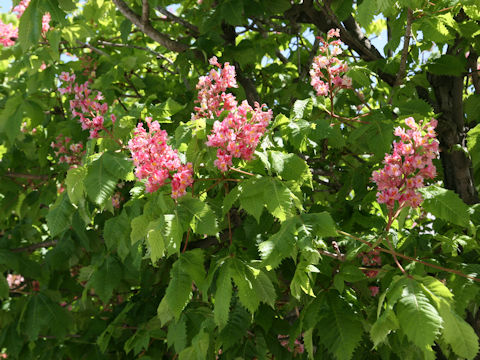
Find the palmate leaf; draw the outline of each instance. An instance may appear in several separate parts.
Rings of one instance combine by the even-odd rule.
[[[158,314],[163,323],[169,320],[169,315],[174,316],[177,322],[181,313],[187,304],[191,296],[192,290],[192,281],[195,281],[197,287],[202,288],[205,281],[205,271],[203,266],[204,256],[200,248],[182,253],[178,260],[174,263],[170,272],[170,281],[165,294],[158,308]]]
[[[132,160],[128,157],[117,153],[111,152],[107,152],[102,155],[102,160],[106,170],[112,175],[120,179],[125,179],[127,176],[134,168]]]
[[[110,299],[112,295],[113,291],[119,284],[122,278],[122,268],[119,262],[112,256],[108,256],[104,261],[102,265],[97,269],[95,271],[87,284],[88,288],[94,288],[95,292],[104,303],[107,303]]]
[[[216,284],[215,300],[214,309],[214,319],[220,330],[227,324],[230,311],[230,306],[232,295],[232,281],[230,273],[229,263],[227,262],[218,270],[218,276]]]
[[[184,315],[177,321],[173,321],[169,324],[168,328],[167,341],[169,347],[174,347],[176,353],[180,352],[186,347],[187,343],[186,321]]]
[[[319,321],[316,327],[320,337],[320,340],[327,350],[334,355],[337,360],[348,360],[352,358],[353,351],[359,343],[363,332],[363,328],[358,316],[352,312],[351,308],[345,304],[343,300],[337,296],[330,293],[326,300],[330,311],[325,311]]]
[[[375,346],[385,341],[389,333],[394,330],[398,329],[399,326],[398,321],[393,311],[388,308],[376,321],[372,326],[370,330],[370,337]]]
[[[117,183],[117,177],[111,174],[107,170],[102,160],[103,156],[94,161],[88,168],[88,172],[84,182],[87,194],[92,201],[98,205],[102,205],[107,199],[111,197],[114,191],[115,187]]]
[[[420,348],[425,349],[431,346],[442,328],[443,321],[435,307],[430,302],[428,298],[422,290],[419,284],[414,279],[407,279],[407,285],[403,288],[403,293],[396,306],[396,312],[400,327],[406,335],[408,339]]]
[[[312,175],[308,166],[305,161],[295,154],[289,153],[285,153],[278,151],[269,151],[268,154],[271,166],[271,168],[285,180],[293,180],[298,182],[301,184],[306,181],[310,180]]]
[[[441,219],[464,227],[468,227],[469,221],[469,217],[468,207],[455,192],[440,187],[435,185],[432,185],[428,187],[420,189],[424,199],[422,206],[428,212]]]
[[[122,261],[125,260],[126,256],[128,255],[130,246],[129,235],[131,231],[130,228],[130,222],[128,216],[124,210],[119,216],[114,217],[110,219],[105,222],[104,231],[104,239],[108,249],[116,249]]]
[[[451,345],[454,352],[459,356],[466,359],[473,359],[477,354],[479,350],[478,336],[476,334],[473,328],[464,320],[454,312],[450,305],[443,299],[439,307],[439,312],[444,322],[443,337],[446,342]]]
[[[198,234],[215,235],[218,233],[218,222],[215,214],[207,203],[200,200],[200,199],[184,196],[179,202],[178,212],[181,218],[188,220],[193,231]]]
[[[71,224],[71,219],[72,215],[75,210],[73,206],[71,205],[67,195],[62,193],[57,199],[54,205],[50,208],[48,213],[46,217],[49,230],[51,236],[56,236],[69,228]]]
[[[0,274],[0,299],[5,299],[9,297],[9,286],[7,281],[4,275],[2,274]]]
[[[21,45],[22,50],[25,51],[32,45],[36,43],[40,37],[41,30],[42,14],[39,7],[40,3],[40,0],[32,0],[20,19],[18,35],[18,40]]]
[[[86,176],[87,172],[86,168],[82,166],[82,167],[73,168],[68,171],[65,182],[67,188],[67,192],[70,200],[72,204],[77,204],[83,197],[85,190],[83,181]]]
[[[272,179],[266,188],[266,192],[264,198],[267,210],[274,216],[278,218],[282,222],[286,220],[291,213],[292,203],[292,199],[294,195],[283,183],[275,179]]]
[[[54,334],[55,336],[64,337],[72,325],[71,318],[67,311],[43,293],[37,293],[30,297],[26,306],[25,313],[22,315],[24,318],[23,330],[30,340],[36,340],[41,331],[44,334]]]

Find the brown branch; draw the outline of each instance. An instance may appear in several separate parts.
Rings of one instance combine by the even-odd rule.
[[[415,262],[420,263],[426,266],[461,276],[480,283],[480,278],[478,278],[465,274],[458,270],[447,268],[434,264],[423,261],[394,251],[383,248],[379,248],[380,251]],[[371,243],[367,241],[355,236],[340,230],[337,230],[337,233],[349,237],[353,239],[361,242],[371,247],[373,247]]]
[[[179,17],[175,15],[169,11],[165,8],[157,5],[156,9],[165,16],[172,21],[181,25],[188,29],[192,32],[192,36],[197,37],[198,37],[200,33],[198,27]]]
[[[97,42],[97,44],[105,46],[130,48],[142,50],[147,51],[153,54],[158,58],[162,59],[166,61],[171,65],[173,65],[173,61],[164,55],[147,47],[144,47],[136,45],[129,44],[115,43],[107,41],[102,41],[102,40]]]
[[[407,10],[407,20],[404,38],[404,42],[402,51],[401,55],[400,64],[399,70],[397,74],[394,86],[400,86],[402,83],[406,73],[406,66],[411,36],[412,35],[411,31],[413,16],[413,11],[409,8]]]
[[[54,246],[57,244],[57,240],[53,240],[51,241],[46,241],[39,243],[33,244],[25,247],[15,248],[10,250],[10,251],[15,253],[24,252],[32,252],[36,250],[36,249],[50,247]]]
[[[33,180],[46,180],[50,179],[50,176],[46,175],[25,174],[22,173],[16,173],[10,172],[3,175],[12,178],[21,178]]]
[[[180,53],[184,52],[189,49],[189,46],[187,45],[171,39],[166,35],[153,28],[150,23],[144,24],[141,18],[127,6],[123,0],[112,0],[116,6],[119,11],[129,20],[135,25],[144,33],[152,39],[169,50],[175,52]]]
[[[148,1],[150,0],[143,0],[142,3],[142,10],[141,23],[144,25],[148,25],[149,23],[149,5]]]
[[[107,56],[109,55],[105,52],[101,50],[96,48],[90,44],[82,42],[83,41],[77,40],[76,41],[78,44],[88,48],[94,52],[102,56]]]
[[[477,94],[480,94],[480,81],[478,72],[477,68],[478,64],[477,60],[478,58],[478,54],[471,48],[468,58],[468,67],[470,68],[471,74],[472,83],[474,87]]]

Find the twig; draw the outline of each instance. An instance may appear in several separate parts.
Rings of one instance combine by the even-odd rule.
[[[50,179],[50,176],[46,175],[25,174],[21,173],[14,173],[10,172],[5,174],[4,175],[4,176],[12,178],[21,178],[35,180],[46,180]]]
[[[142,3],[142,10],[141,23],[144,25],[148,25],[149,23],[149,0],[143,0]]]
[[[411,29],[413,17],[413,12],[409,7],[407,10],[407,20],[403,47],[401,55],[400,64],[399,70],[397,74],[394,86],[400,86],[402,83],[406,73],[406,65],[411,36]]]
[[[151,26],[151,24],[146,24],[142,23],[142,19],[134,12],[133,12],[123,0],[112,0],[120,12],[129,20],[135,25],[144,33],[151,38],[169,50],[175,52],[179,53],[184,52],[189,49],[189,46],[187,45],[171,39],[166,35],[160,32]]]
[[[39,243],[33,244],[26,247],[15,248],[10,250],[10,251],[15,253],[24,252],[31,252],[35,250],[40,248],[44,248],[54,246],[57,244],[57,240],[53,240],[51,241],[46,241]]]
[[[75,41],[80,45],[81,45],[90,49],[94,52],[100,55],[106,56],[110,56],[107,53],[99,49],[98,49],[90,44],[82,42],[83,41],[77,40]]]
[[[480,283],[480,278],[478,278],[465,274],[460,271],[451,268],[447,268],[420,260],[394,251],[382,248],[379,248],[380,251],[403,258],[415,262],[420,263],[426,266],[431,267],[443,271],[455,274],[469,279]],[[372,248],[372,244],[365,240],[353,235],[337,229],[337,233],[349,237],[353,239],[362,242]]]
[[[230,167],[229,169],[243,174],[251,176],[256,176],[252,173],[250,173],[233,167]]]
[[[175,15],[162,6],[157,6],[157,10],[164,15],[169,19],[176,23],[180,24],[191,31],[193,36],[197,38],[200,33],[198,27],[179,17]]]

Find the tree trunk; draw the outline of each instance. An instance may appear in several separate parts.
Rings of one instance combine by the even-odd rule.
[[[440,153],[444,174],[444,186],[456,192],[466,204],[474,204],[479,202],[478,194],[475,187],[473,176],[472,165],[465,150],[465,128],[464,123],[463,100],[462,94],[463,90],[463,77],[459,76],[449,76],[428,74],[428,79],[433,89],[436,98],[433,104],[435,112],[439,114],[437,131],[440,144]]]

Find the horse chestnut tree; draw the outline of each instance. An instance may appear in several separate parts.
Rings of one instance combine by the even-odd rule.
[[[475,359],[479,352],[480,212],[478,190],[480,183],[480,6],[477,0],[300,0],[111,0],[14,0],[11,13],[0,15],[0,358],[15,359],[339,359]]]

